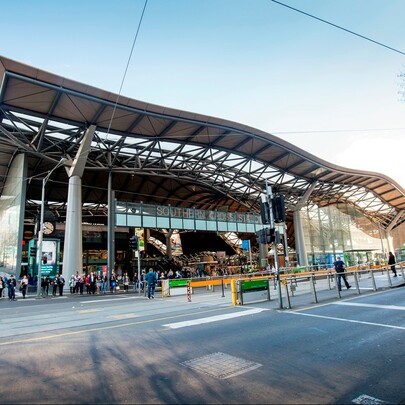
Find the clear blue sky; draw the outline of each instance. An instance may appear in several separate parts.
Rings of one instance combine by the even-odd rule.
[[[405,152],[405,101],[401,101],[399,73],[405,71],[405,56],[370,42],[267,0],[149,0],[121,93],[126,96],[153,103],[237,121],[274,134],[325,160],[347,167],[385,173],[405,188],[404,156]],[[113,92],[119,91],[145,0],[69,0],[15,0],[1,3],[0,42],[0,55]],[[405,53],[405,0],[284,0],[286,4],[399,50]]]

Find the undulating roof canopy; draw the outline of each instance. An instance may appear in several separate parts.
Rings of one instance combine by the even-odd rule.
[[[368,217],[385,228],[397,226],[405,220],[405,196],[403,188],[392,179],[382,174],[339,167],[323,160],[271,134],[234,122],[146,103],[115,94],[64,78],[0,56],[0,192],[1,196],[12,159],[17,153],[24,153],[29,157],[26,219],[36,216],[41,195],[41,179],[63,157],[74,158],[86,129],[92,124],[97,127],[82,180],[83,188],[84,222],[103,225],[107,219],[107,192],[108,176],[112,175],[112,186],[118,201],[132,201],[215,210],[259,212],[260,195],[265,191],[265,181],[284,196],[288,208],[293,208],[311,187],[308,204],[327,205],[341,202],[352,204]],[[46,200],[63,222],[67,197],[67,176],[62,167],[53,173],[46,189]],[[293,242],[292,226],[288,226],[290,242]],[[292,214],[288,209],[288,222]]]

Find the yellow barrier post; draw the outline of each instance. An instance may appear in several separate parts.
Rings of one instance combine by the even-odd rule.
[[[231,287],[232,303],[235,307],[238,303],[237,300],[237,296],[236,281],[237,280],[233,279],[231,281]]]

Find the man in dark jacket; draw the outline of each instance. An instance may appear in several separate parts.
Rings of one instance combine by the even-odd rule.
[[[391,266],[391,269],[394,274],[394,277],[397,277],[396,266],[396,262],[394,254],[391,252],[389,252],[388,264]]]
[[[345,269],[345,265],[344,263],[338,255],[337,259],[334,263],[335,270],[337,274],[337,280],[338,290],[341,291],[341,279],[343,278],[345,285],[347,289],[351,288],[346,278]]]
[[[154,299],[154,294],[155,286],[157,279],[156,275],[152,268],[150,268],[148,273],[147,273],[145,278],[147,283],[148,289],[148,299]]]
[[[11,302],[11,300],[15,301],[16,300],[15,295],[16,281],[14,275],[11,275],[9,279],[7,280],[8,294],[9,299]]]

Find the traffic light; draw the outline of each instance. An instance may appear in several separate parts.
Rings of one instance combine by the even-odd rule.
[[[275,223],[281,223],[286,221],[286,216],[284,198],[282,195],[276,195],[273,199],[273,204],[272,204],[274,220]]]
[[[267,228],[265,230],[265,238],[266,242],[264,243],[271,243],[275,241],[275,229]]]
[[[37,251],[37,247],[32,246],[34,247],[30,247],[30,257],[36,257]]]
[[[256,232],[256,235],[257,239],[260,244],[266,244],[271,243],[275,241],[275,229],[268,228],[264,228]]]
[[[266,243],[265,234],[265,230],[263,229],[261,229],[257,231],[256,234],[257,241],[261,244],[265,244]]]
[[[43,264],[47,264],[47,257],[45,256],[43,256],[43,261],[42,259]]]
[[[131,249],[136,250],[138,249],[138,237],[136,236],[132,236],[129,241],[129,245]]]
[[[260,205],[261,215],[261,219],[263,224],[270,224],[270,212],[269,203],[265,194],[262,194],[261,197]]]

